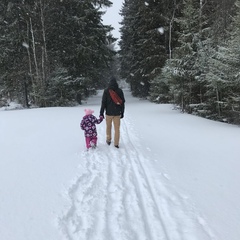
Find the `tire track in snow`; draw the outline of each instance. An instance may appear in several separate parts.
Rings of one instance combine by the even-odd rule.
[[[115,175],[111,180],[110,187],[108,193],[111,204],[107,210],[111,214],[111,218],[109,224],[112,230],[112,238],[108,239],[145,239],[145,233],[143,229],[143,219],[140,215],[140,222],[138,216],[141,211],[138,202],[135,185],[133,181],[131,165],[129,164],[128,160],[122,157],[118,150],[110,148],[110,152],[108,153],[108,157],[111,162],[112,168],[111,172]]]
[[[163,183],[158,183],[158,190],[156,187],[144,167],[144,162],[148,162],[150,159],[143,155],[141,149],[141,145],[138,146],[138,139],[133,130],[129,121],[126,121],[122,124],[124,136],[123,138],[128,140],[124,143],[128,146],[125,150],[126,154],[132,156],[132,161],[131,161],[136,177],[138,180],[139,192],[143,202],[143,205],[147,206],[148,217],[149,221],[145,223],[149,225],[153,234],[151,239],[178,240],[214,240],[215,238],[211,231],[205,222],[194,210],[184,198],[178,193],[166,188]],[[159,231],[157,221],[160,224],[163,236],[158,235]],[[154,216],[156,223],[155,228],[153,225]],[[146,196],[148,196],[148,201],[145,200]],[[130,130],[132,134],[128,134]]]
[[[151,185],[149,183],[148,178],[143,168],[139,159],[141,152],[136,149],[137,138],[132,140],[128,131],[129,128],[127,128],[126,123],[121,125],[123,125],[124,130],[123,132],[125,136],[122,138],[128,140],[127,144],[128,146],[125,151],[126,151],[126,156],[130,157],[129,161],[130,160],[132,167],[135,179],[135,183],[137,190],[138,194],[139,202],[141,202],[141,207],[145,220],[144,225],[145,223],[145,228],[148,234],[147,239],[166,239],[166,240],[170,239],[164,223],[161,218],[161,214],[159,212],[157,205],[152,189]],[[153,221],[157,222],[156,226]]]

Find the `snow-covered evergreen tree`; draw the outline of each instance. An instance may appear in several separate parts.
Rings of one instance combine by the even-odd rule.
[[[208,19],[209,15],[207,14],[211,8],[211,2],[203,4],[203,1],[191,0],[184,0],[182,7],[182,16],[175,19],[175,22],[179,23],[178,40],[178,46],[173,49],[172,58],[167,61],[158,84],[161,86],[164,82],[166,85],[166,78],[168,81],[170,93],[165,92],[166,97],[172,96],[172,100],[178,105],[179,105],[182,111],[192,112],[198,107],[203,105],[205,88],[204,84],[206,73],[208,70],[208,61],[211,54],[211,36],[210,32],[211,21]],[[154,92],[153,98],[158,93]],[[172,76],[170,79],[170,73]]]
[[[131,80],[132,75],[133,77],[133,73],[131,73],[131,68],[133,64],[135,61],[135,57],[133,54],[134,50],[136,47],[136,42],[139,37],[138,38],[138,33],[135,28],[136,28],[137,20],[137,15],[139,3],[139,1],[135,0],[125,0],[120,14],[121,14],[123,19],[121,23],[122,27],[120,29],[121,35],[121,39],[119,44],[121,49],[120,52],[120,59],[121,67],[120,74],[122,78],[126,79],[126,81],[130,84],[132,92],[134,88],[134,84]]]
[[[176,33],[180,31],[179,24],[176,20],[178,18],[182,15],[181,11],[182,5],[182,0],[173,0],[175,1],[165,2],[166,8],[165,6],[166,14],[165,12],[166,23],[165,30],[162,26],[158,30],[162,35],[165,31],[165,41],[167,48],[167,53],[168,59],[165,63],[163,68],[158,66],[158,71],[154,73],[156,74],[150,82],[150,90],[149,94],[150,96],[150,100],[157,103],[164,103],[172,101],[172,97],[170,95],[170,85],[172,78],[172,68],[170,67],[173,53],[174,49],[179,45],[177,40],[178,34]]]
[[[209,71],[206,78],[207,80],[207,98],[206,103],[209,114],[208,113],[209,117],[223,121],[238,123],[240,122],[240,71],[239,73],[240,65],[240,49],[239,45],[240,37],[240,1],[238,0],[236,2],[237,12],[236,16],[233,18],[233,22],[229,28],[234,30],[231,35],[231,38],[215,50],[214,56],[210,59],[209,64]]]
[[[66,102],[71,99],[80,92],[84,94],[86,89],[95,88],[99,86],[99,79],[103,78],[103,72],[109,71],[115,52],[108,46],[115,40],[110,34],[111,27],[103,25],[102,20],[103,13],[101,6],[109,7],[112,3],[107,0],[66,1],[48,0],[35,0],[15,1],[11,0],[7,1],[3,0],[0,4],[1,21],[0,26],[2,55],[0,55],[1,87],[1,95],[11,97],[12,101],[16,99],[21,103],[28,102],[40,106],[47,106],[52,104],[53,99],[49,100],[49,96],[59,96],[55,92],[60,84],[56,84],[56,72],[60,83],[63,83],[62,79],[66,79],[65,73],[62,69],[68,70],[68,79],[65,85],[67,90],[70,85],[72,96]],[[59,74],[64,72],[61,80]],[[55,102],[60,102],[57,98]]]
[[[122,35],[120,44],[121,50],[122,76],[126,78],[131,85],[132,93],[137,96],[141,97],[145,97],[149,95],[150,82],[159,74],[168,56],[168,45],[169,19],[169,9],[173,6],[167,1],[151,1],[153,0],[146,1],[126,0],[122,11],[123,19],[121,31],[122,31]]]
[[[198,9],[195,8],[193,0],[184,0],[183,16],[175,20],[179,23],[180,28],[178,42],[179,40],[179,46],[174,49],[173,54],[173,58],[169,60],[166,67],[167,71],[165,72],[171,71],[172,76],[171,85],[171,94],[173,97],[176,104],[181,106],[182,111],[187,110],[188,106],[195,102],[194,96],[194,92],[196,92],[198,87],[195,77],[197,73],[195,66],[197,59],[198,55],[197,53],[199,41],[199,20]]]
[[[159,103],[168,103],[172,101],[172,97],[170,94],[171,91],[170,90],[171,85],[170,84],[173,76],[172,75],[172,69],[168,67],[169,65],[169,63],[167,63],[171,60],[167,60],[165,65],[162,69],[161,73],[156,76],[150,83],[150,99],[152,102]]]

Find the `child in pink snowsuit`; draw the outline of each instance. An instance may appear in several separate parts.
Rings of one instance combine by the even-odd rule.
[[[80,125],[81,129],[85,131],[85,135],[86,145],[87,149],[92,148],[90,147],[95,148],[97,144],[97,132],[96,125],[94,124],[99,124],[102,122],[103,118],[102,115],[98,120],[93,114],[94,111],[90,109],[85,109],[85,115],[82,120]]]

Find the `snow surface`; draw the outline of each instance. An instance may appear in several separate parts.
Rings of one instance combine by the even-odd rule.
[[[80,106],[74,107],[0,111],[0,240],[7,240],[240,240],[240,234],[240,146],[240,127],[208,120],[194,116],[180,113],[169,104],[159,105],[133,98],[128,89],[124,89],[126,100],[125,118],[121,120],[121,129],[120,150],[105,144],[105,121],[97,126],[99,139],[97,149],[86,152],[83,132],[79,126],[86,107],[94,109],[97,117],[99,112],[102,91]]]

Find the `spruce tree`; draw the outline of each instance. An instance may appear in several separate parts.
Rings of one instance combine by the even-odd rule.
[[[145,97],[149,95],[150,81],[159,73],[167,58],[168,52],[167,53],[168,45],[168,20],[167,12],[164,5],[168,6],[166,1],[145,1],[125,0],[122,11],[123,19],[121,31],[122,31],[122,35],[120,44],[121,48],[121,62],[122,76],[126,78],[128,82],[130,82],[132,93],[137,96],[141,97]]]
[[[111,27],[102,24],[102,6],[110,6],[111,2],[107,0],[93,0],[81,1],[71,0],[67,1],[47,0],[35,0],[13,1],[1,1],[0,5],[1,17],[0,30],[2,34],[0,38],[1,43],[2,55],[0,55],[0,65],[1,77],[0,84],[2,96],[7,96],[12,100],[17,100],[27,106],[29,102],[39,106],[47,106],[60,103],[65,104],[75,100],[77,94],[89,94],[89,89],[95,89],[99,86],[103,76],[103,72],[110,71],[110,67],[115,53],[109,46],[114,39],[110,34]]]
[[[76,1],[66,2],[64,1],[58,5],[59,11],[56,12],[54,8],[50,8],[55,19],[61,18],[61,22],[54,26],[54,31],[48,31],[48,45],[51,50],[52,57],[58,59],[60,63],[60,73],[62,72],[62,68],[67,69],[69,76],[67,83],[61,81],[65,86],[71,86],[72,92],[75,93],[87,96],[90,94],[91,89],[97,88],[101,85],[104,74],[107,70],[110,71],[110,67],[115,53],[109,46],[115,39],[109,34],[111,28],[102,24],[102,20],[101,18],[103,14],[100,7],[104,4],[106,6],[110,6],[111,2],[107,1],[94,1],[90,0],[86,1]],[[58,69],[55,69],[52,76],[56,79],[57,75],[60,77]],[[56,81],[51,83],[50,88],[57,89],[53,86]]]
[[[239,46],[240,34],[240,0],[236,1],[237,13],[234,17],[233,22],[229,27],[229,29],[232,29],[231,38],[223,43],[215,50],[214,55],[209,62],[209,71],[207,75],[207,97],[206,104],[208,112],[208,116],[211,118],[216,119],[221,121],[225,121],[233,123],[240,123],[239,115],[240,117],[240,80],[239,76],[240,60],[240,50]]]
[[[172,77],[171,70],[168,66],[173,56],[174,50],[178,45],[178,36],[177,32],[181,29],[179,27],[179,23],[177,19],[182,16],[182,0],[175,0],[173,1],[168,1],[164,3],[164,7],[165,13],[164,13],[166,24],[165,28],[160,28],[159,30],[161,34],[165,31],[165,40],[167,52],[167,56],[168,58],[164,64],[164,66],[161,65],[157,72],[155,77],[150,81],[150,100],[157,103],[165,103],[171,101],[170,90],[170,84]]]
[[[165,93],[167,97],[171,96],[175,104],[179,105],[182,111],[192,112],[197,106],[201,108],[203,101],[205,88],[204,84],[206,73],[208,69],[208,60],[210,56],[210,52],[209,50],[211,45],[210,30],[211,23],[208,19],[207,9],[211,9],[211,4],[207,5],[203,5],[203,1],[191,0],[185,0],[181,8],[182,10],[182,16],[177,16],[175,20],[179,27],[178,34],[178,45],[173,50],[172,58],[168,60],[161,75],[161,78],[168,86],[170,93]]]
[[[21,1],[1,1],[0,13],[1,19],[0,27],[1,37],[0,35],[1,42],[0,46],[1,50],[0,62],[2,97],[5,97],[12,101],[18,100],[21,103],[27,106],[28,105],[28,101],[26,96],[28,95],[27,91],[28,87],[29,76],[26,70],[27,68],[25,62],[25,50],[22,44],[23,42],[23,37],[25,34],[24,24],[21,6]]]
[[[197,57],[197,45],[199,42],[199,23],[198,12],[194,5],[193,0],[185,0],[183,7],[183,16],[177,19],[180,27],[179,36],[178,38],[179,46],[175,48],[173,54],[173,58],[168,61],[168,66],[165,68],[169,70],[164,72],[166,73],[171,72],[172,76],[171,85],[171,93],[174,99],[175,103],[181,107],[182,111],[186,111],[189,105],[194,102],[193,97],[193,92],[195,91],[196,85],[195,77],[196,73],[195,64]]]
[[[122,27],[120,29],[121,35],[121,39],[119,43],[120,47],[120,58],[121,68],[120,73],[121,77],[125,79],[130,85],[132,92],[134,88],[133,85],[131,81],[131,76],[133,76],[133,73],[131,73],[131,66],[134,62],[134,57],[133,53],[138,36],[137,32],[135,30],[136,18],[138,6],[139,1],[129,0],[125,0],[120,14],[121,14],[123,19],[121,23]]]

